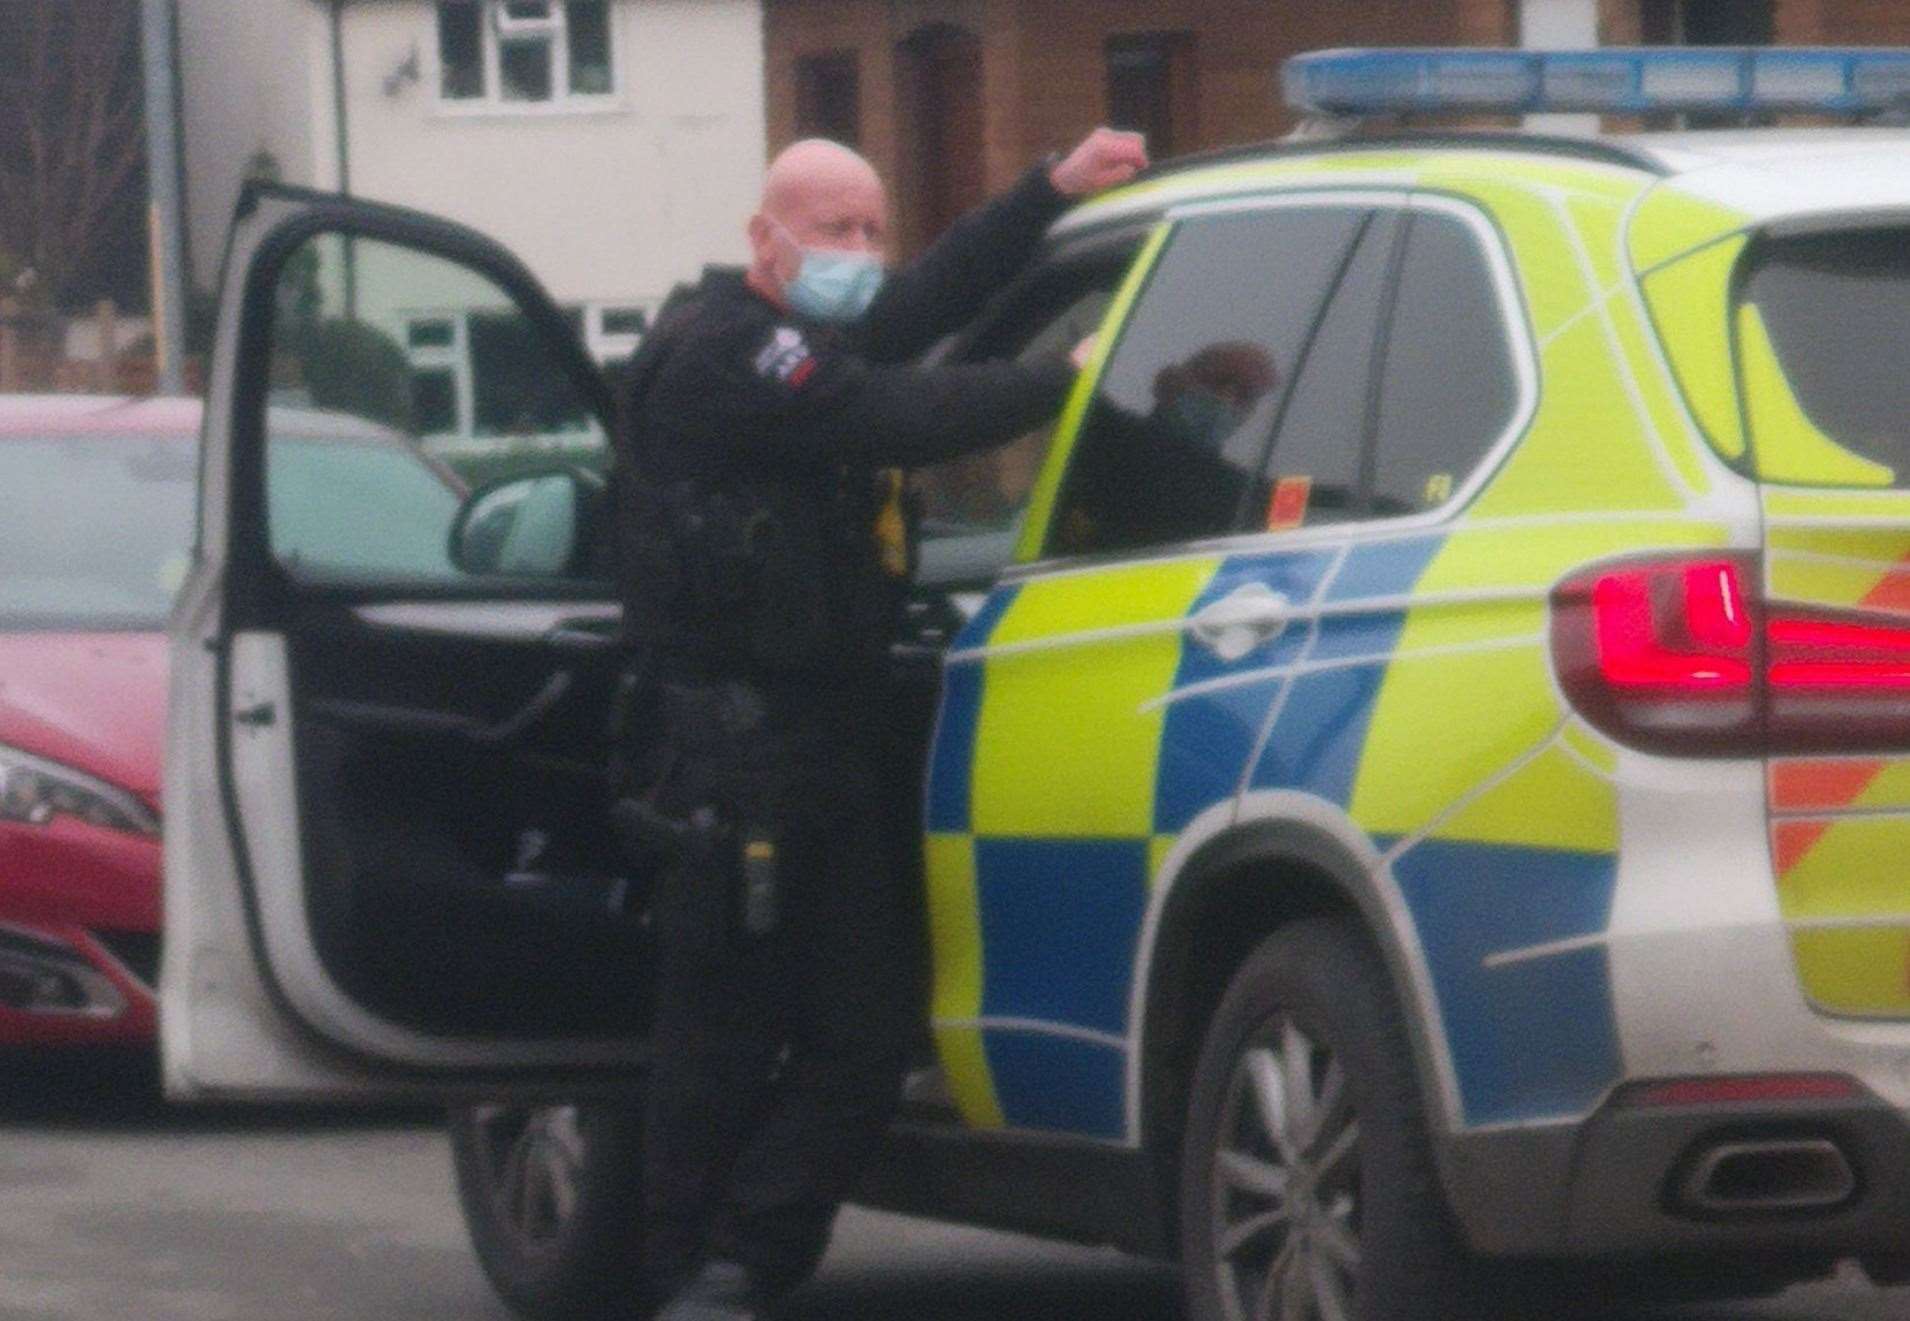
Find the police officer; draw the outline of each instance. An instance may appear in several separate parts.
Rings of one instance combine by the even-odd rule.
[[[899,470],[1009,442],[1057,414],[1087,347],[1051,362],[911,366],[912,358],[969,319],[1027,264],[1047,227],[1072,200],[1128,180],[1148,162],[1139,136],[1102,129],[959,222],[917,262],[885,276],[888,198],[868,162],[832,142],[798,142],[775,160],[748,232],[753,261],[745,272],[712,269],[665,312],[630,366],[619,445],[620,570],[631,629],[661,696],[662,751],[649,801],[682,842],[654,901],[660,969],[645,1125],[645,1270],[668,1321],[749,1318],[810,1274],[825,1248],[832,1220],[893,1116],[908,1047],[920,1024],[907,894],[884,858],[879,812],[888,648],[896,633],[908,569]]]

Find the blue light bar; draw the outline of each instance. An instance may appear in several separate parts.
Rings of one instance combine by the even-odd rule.
[[[1282,75],[1287,106],[1306,115],[1358,118],[1381,115],[1596,113],[1634,115],[1661,112],[1704,112],[1745,115],[1782,111],[1854,116],[1910,107],[1910,47],[1825,48],[1741,47],[1619,47],[1588,50],[1540,51],[1497,48],[1342,49],[1303,54],[1286,61]]]

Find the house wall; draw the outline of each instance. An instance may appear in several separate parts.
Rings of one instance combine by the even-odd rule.
[[[260,151],[270,151],[287,183],[314,184],[322,178],[316,158],[319,110],[330,105],[313,73],[325,69],[326,29],[323,7],[304,0],[177,0],[189,260],[194,283],[203,290],[214,286],[239,186],[248,164]]]
[[[517,109],[444,102],[440,97],[435,6],[428,0],[350,0],[343,15],[351,192],[455,219],[497,239],[526,261],[559,302],[656,305],[678,281],[693,277],[705,262],[743,257],[742,225],[757,196],[764,162],[763,45],[759,0],[618,0],[615,11],[617,95],[605,107]],[[310,0],[180,0],[196,277],[206,287],[217,275],[201,254],[217,253],[246,162],[262,147],[274,153],[288,182],[339,187],[327,5]]]
[[[418,208],[460,221],[503,243],[527,262],[559,302],[655,303],[708,262],[744,256],[742,225],[757,196],[763,167],[762,37],[756,0],[625,0],[617,6],[615,57],[618,95],[607,109],[521,110],[469,106],[440,100],[434,7],[414,0],[379,0],[353,8],[346,41],[353,192],[361,196]],[[386,81],[416,50],[420,77],[389,92]]]

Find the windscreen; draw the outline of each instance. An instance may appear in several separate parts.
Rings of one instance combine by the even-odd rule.
[[[103,436],[0,438],[0,630],[156,630],[163,626],[188,569],[196,513],[197,441],[193,436]],[[271,438],[268,465],[274,548],[286,564],[319,569],[448,575],[447,536],[460,496],[431,466],[396,442],[292,436]],[[309,511],[340,506],[350,509],[349,518],[317,519]]]
[[[197,441],[188,437],[96,437],[0,438],[0,629],[155,629],[161,626],[186,572],[195,512]]]
[[[1761,477],[1813,485],[1910,486],[1910,228],[1839,232],[1764,240],[1743,287],[1737,311],[1737,349],[1746,415]]]

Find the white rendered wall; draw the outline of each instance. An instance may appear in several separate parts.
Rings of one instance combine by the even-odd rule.
[[[177,0],[188,244],[194,280],[202,290],[214,287],[240,181],[249,161],[261,150],[272,152],[287,183],[320,184],[328,181],[316,156],[320,133],[329,145],[329,100],[314,100],[313,70],[325,69],[326,23],[324,7],[309,0]]]
[[[588,111],[488,109],[440,101],[435,6],[432,0],[349,0],[343,13],[351,192],[447,216],[496,238],[524,259],[560,302],[654,305],[707,262],[740,260],[746,252],[741,229],[760,185],[765,152],[763,38],[759,0],[615,0],[616,97]],[[328,5],[321,0],[179,0],[191,243],[196,281],[211,288],[246,162],[263,148],[277,158],[285,181],[330,189],[339,187]],[[400,75],[415,53],[417,77]]]
[[[1597,0],[1519,0],[1519,44],[1530,49],[1584,49],[1598,46]],[[1599,117],[1587,115],[1534,115],[1527,117],[1527,128],[1541,132],[1590,134],[1598,131]]]
[[[426,210],[467,224],[513,249],[561,303],[658,303],[677,281],[693,278],[705,262],[741,260],[745,252],[742,228],[760,187],[765,151],[762,32],[759,0],[618,0],[614,52],[617,94],[609,105],[586,110],[490,108],[440,101],[434,5],[422,0],[358,0],[347,12],[346,47],[352,190],[357,195]],[[387,86],[416,53],[419,77]]]

